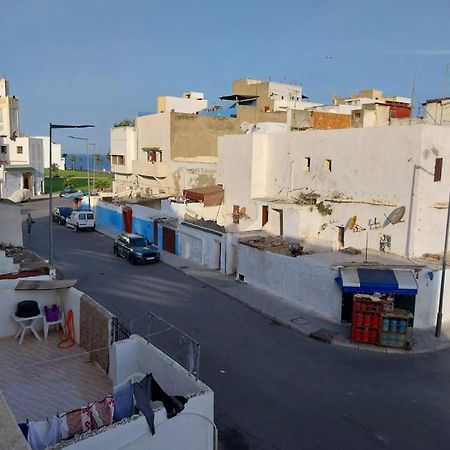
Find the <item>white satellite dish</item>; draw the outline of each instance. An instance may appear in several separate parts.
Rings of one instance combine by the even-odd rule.
[[[401,222],[406,210],[405,206],[402,206],[395,209],[387,216],[385,221],[384,226],[388,226],[386,225],[390,224],[394,225]]]
[[[240,126],[241,129],[244,133],[248,132],[249,128],[250,128],[250,124],[246,121],[242,122]]]

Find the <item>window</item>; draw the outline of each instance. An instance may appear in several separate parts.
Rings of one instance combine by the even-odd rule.
[[[263,205],[262,208],[262,226],[264,226],[268,221],[268,207],[267,205]]]
[[[6,154],[7,152],[7,146],[5,145],[1,145],[0,148],[0,153],[2,154]]]
[[[122,155],[111,155],[111,164],[114,165],[124,165],[125,163],[125,157]]]
[[[311,168],[311,157],[305,157],[304,162],[304,167],[305,171],[309,172]]]
[[[332,160],[330,159],[326,159],[324,165],[324,167],[327,172],[331,172],[332,170]]]
[[[435,162],[434,175],[434,182],[438,182],[441,181],[442,174],[443,158],[436,158]]]
[[[23,147],[21,146],[17,146],[17,154],[23,154]]]

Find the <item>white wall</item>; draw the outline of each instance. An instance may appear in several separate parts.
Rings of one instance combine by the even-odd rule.
[[[20,207],[7,201],[0,200],[0,243],[6,245],[11,245],[20,247],[23,246],[22,231],[22,220]]]
[[[125,159],[125,164],[123,165],[111,164],[111,171],[121,174],[132,174],[132,161],[137,159],[137,133],[135,127],[115,127],[110,130],[110,142],[111,144],[110,155],[122,155]]]
[[[323,218],[330,225],[344,225],[351,216],[358,215],[360,227],[367,228],[369,218],[384,222],[387,215],[399,206],[406,206],[406,213],[402,223],[390,228],[388,234],[395,234],[395,252],[404,255],[420,255],[425,252],[437,253],[442,251],[442,232],[446,203],[445,182],[450,181],[450,128],[416,125],[407,127],[388,127],[335,130],[314,130],[275,135],[227,136],[219,138],[219,155],[218,182],[224,185],[225,192],[224,211],[224,223],[231,232],[261,229],[261,205],[282,201],[286,202],[285,209],[293,209],[289,204],[294,202],[299,193],[319,193],[319,200],[332,206],[334,214]],[[291,211],[286,213],[291,216],[285,223],[285,229],[297,230],[290,238],[317,238],[322,224],[315,215],[306,215],[298,208],[299,218],[294,218]],[[444,158],[443,182],[433,183],[434,162],[436,154]],[[246,208],[246,214],[237,225],[232,223],[233,204]],[[325,241],[336,240],[328,230],[319,237]],[[372,233],[373,248],[378,248],[379,236],[375,238],[376,233]],[[332,163],[332,169],[329,173],[323,165],[328,158]],[[349,239],[360,245],[362,235],[356,235]],[[306,171],[305,160],[310,157],[310,170]],[[268,224],[267,229],[276,230],[277,224]],[[273,220],[280,221],[273,214]]]
[[[144,416],[134,417],[129,420],[103,429],[91,436],[85,434],[85,439],[70,443],[69,447],[79,450],[96,448],[121,449],[152,449],[177,450],[181,448],[200,450],[214,450],[214,394],[206,385],[189,374],[184,368],[139,336],[134,335],[129,339],[114,343],[110,351],[110,376],[115,386],[119,385],[130,376],[136,373],[152,373],[155,378],[164,390],[170,395],[182,395],[189,398],[184,410],[174,418],[167,420],[164,408],[159,408],[155,413],[155,422],[156,434],[152,436]]]
[[[187,225],[181,224],[178,229],[180,244],[180,256],[186,258],[207,266],[212,269],[220,269],[223,273],[225,270],[225,236],[221,234],[219,235],[208,231],[204,231],[200,228],[193,228]]]
[[[342,293],[334,279],[338,276],[338,270],[304,257],[291,257],[273,253],[268,251],[263,251],[240,243],[237,276],[244,275],[244,281],[291,300],[298,303],[307,310],[331,320],[340,322],[341,313]]]
[[[40,308],[46,305],[50,305],[55,304],[60,305],[65,314],[71,309],[74,311],[74,329],[76,342],[79,342],[80,330],[80,298],[82,293],[75,288],[44,290],[15,290],[15,287],[20,280],[17,279],[13,280],[0,280],[0,337],[14,336],[18,328],[17,324],[9,317],[16,311],[17,305],[20,301],[31,300],[37,301]],[[25,280],[50,280],[49,276],[40,276],[38,277],[29,277]],[[42,320],[37,325],[37,329],[42,329]]]
[[[207,108],[208,103],[206,99],[188,98],[170,96],[166,96],[162,97],[158,97],[158,106],[161,104],[165,106],[158,113],[171,112],[186,113],[190,114],[194,114],[202,110]]]

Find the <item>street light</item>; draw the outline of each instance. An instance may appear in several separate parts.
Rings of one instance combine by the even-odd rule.
[[[53,185],[52,183],[53,179],[52,160],[52,130],[55,129],[83,128],[90,128],[95,126],[93,125],[75,125],[59,124],[55,124],[49,123],[49,161],[50,165],[49,172],[49,231],[49,264],[52,265],[53,255],[53,241],[52,218],[52,202],[53,194],[52,189]]]
[[[89,143],[89,146],[93,146],[94,151],[93,154],[94,158],[93,159],[93,189],[95,192],[96,187],[95,186],[95,172],[96,166],[95,168],[96,160],[96,144],[94,143]]]
[[[72,139],[81,140],[86,142],[86,147],[87,163],[88,191],[88,201],[89,209],[91,208],[90,195],[90,179],[89,174],[90,170],[89,159],[89,145],[88,138],[83,137],[69,136],[68,137]]]
[[[450,220],[450,194],[449,196],[449,202],[447,208],[447,217],[445,233],[444,248],[441,278],[440,293],[438,310],[436,327],[435,332],[435,337],[440,337],[441,333],[442,321],[442,314],[444,294],[445,279],[446,265],[447,254],[448,244],[449,224]]]

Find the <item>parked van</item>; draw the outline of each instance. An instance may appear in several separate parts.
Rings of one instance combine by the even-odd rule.
[[[76,232],[82,229],[86,229],[95,230],[95,217],[93,211],[87,210],[83,210],[79,211],[73,211],[70,216],[66,220],[66,227],[73,228]]]

